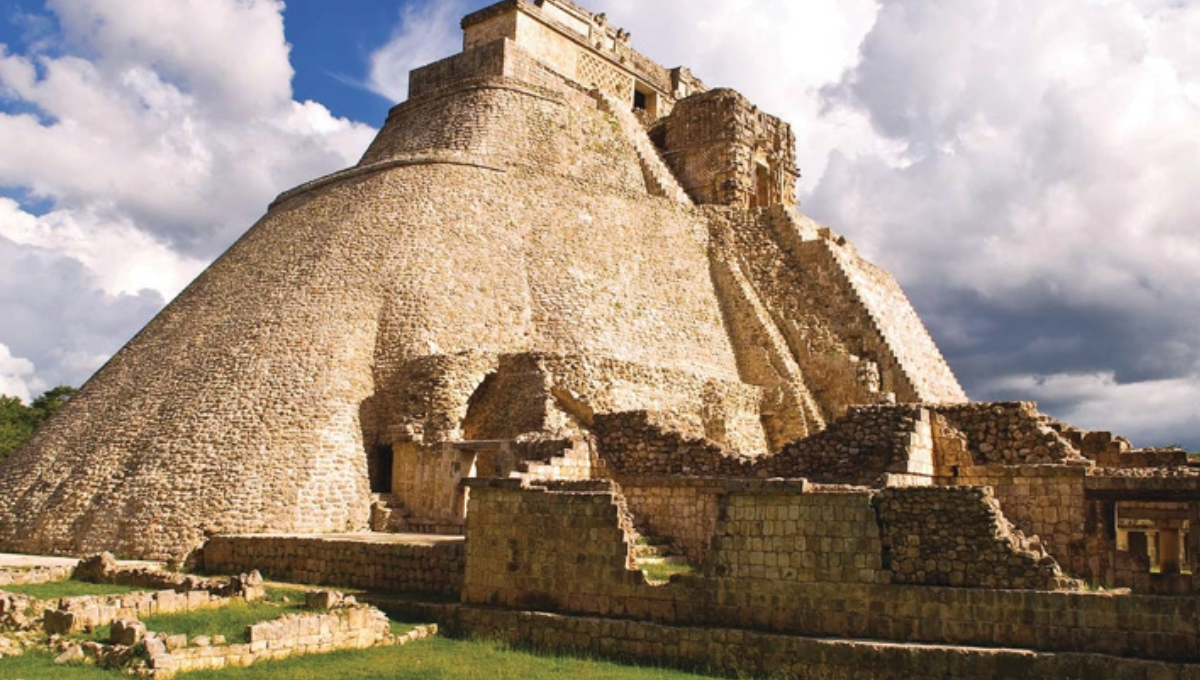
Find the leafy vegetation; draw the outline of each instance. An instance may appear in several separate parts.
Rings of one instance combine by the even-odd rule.
[[[66,597],[116,595],[132,592],[143,589],[111,584],[96,584],[73,580],[66,580],[39,584],[13,585],[3,586],[0,590],[22,594],[42,600],[48,600]]]
[[[20,398],[0,395],[0,462],[4,461],[10,454],[24,444],[34,433],[39,425],[59,410],[68,402],[76,390],[68,386],[58,386],[44,393],[26,406]]]

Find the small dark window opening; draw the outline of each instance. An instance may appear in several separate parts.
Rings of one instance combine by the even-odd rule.
[[[368,457],[368,471],[371,493],[392,493],[393,487],[393,471],[394,453],[391,445],[376,445]]]
[[[633,104],[634,110],[646,110],[648,107],[648,98],[646,93],[635,89],[634,93]]]

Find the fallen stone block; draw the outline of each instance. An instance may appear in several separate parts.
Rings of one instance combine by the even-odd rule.
[[[141,642],[144,638],[146,634],[146,625],[140,621],[134,620],[119,619],[110,624],[110,642],[114,644],[127,646],[131,647]]]
[[[79,621],[74,612],[68,611],[47,609],[43,615],[43,625],[46,633],[50,635],[63,634],[68,634],[79,629]]]
[[[73,577],[78,580],[94,583],[108,583],[119,569],[115,558],[111,553],[105,552],[81,559],[74,571]]]
[[[73,645],[54,659],[54,663],[58,665],[77,665],[85,662],[86,656],[81,645]]]

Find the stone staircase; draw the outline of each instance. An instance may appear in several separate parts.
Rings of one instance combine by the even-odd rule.
[[[662,158],[643,126],[631,109],[615,98],[599,89],[593,89],[590,94],[598,103],[600,110],[612,115],[617,119],[622,131],[636,149],[649,191],[653,195],[665,197],[690,207],[693,203]]]
[[[933,402],[966,402],[967,397],[948,367],[936,345],[905,294],[890,274],[865,261],[851,262],[851,255],[825,241],[823,242],[833,261],[846,279],[854,296],[866,310],[873,327],[883,340],[898,368],[915,390],[920,401]]]
[[[553,456],[545,460],[528,460],[518,463],[517,470],[511,473],[509,477],[522,479],[528,482],[549,481],[585,481],[593,478],[591,448],[586,440],[563,442],[570,445],[564,447],[559,456]]]
[[[391,494],[373,494],[373,500],[370,513],[370,527],[372,531],[384,533],[401,533],[409,531],[409,513],[398,496]]]
[[[968,399],[943,359],[942,355],[902,289],[890,274],[857,256],[852,249],[844,247],[845,239],[787,206],[773,206],[764,211],[763,217],[781,246],[799,262],[809,262],[834,274],[831,282],[862,309],[869,327],[886,353],[882,363],[895,368],[912,389],[913,395],[896,395],[904,401],[963,403]]]

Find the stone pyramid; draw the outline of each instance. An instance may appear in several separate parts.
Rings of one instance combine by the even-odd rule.
[[[552,460],[544,451],[582,450],[586,477],[602,475],[590,427],[599,415],[643,410],[730,450],[763,457],[818,431],[856,405],[896,402],[964,402],[966,396],[892,276],[865,261],[844,238],[795,211],[795,138],[789,126],[730,90],[708,88],[685,68],[666,69],[631,49],[629,35],[567,2],[509,0],[466,17],[463,53],[412,72],[410,98],[395,108],[358,165],[284,193],[251,229],[91,378],[69,405],[0,469],[0,551],[76,554],[105,549],[129,557],[180,558],[211,532],[342,532],[381,528],[372,510],[403,509],[410,530],[462,531],[462,477],[517,474]]]

